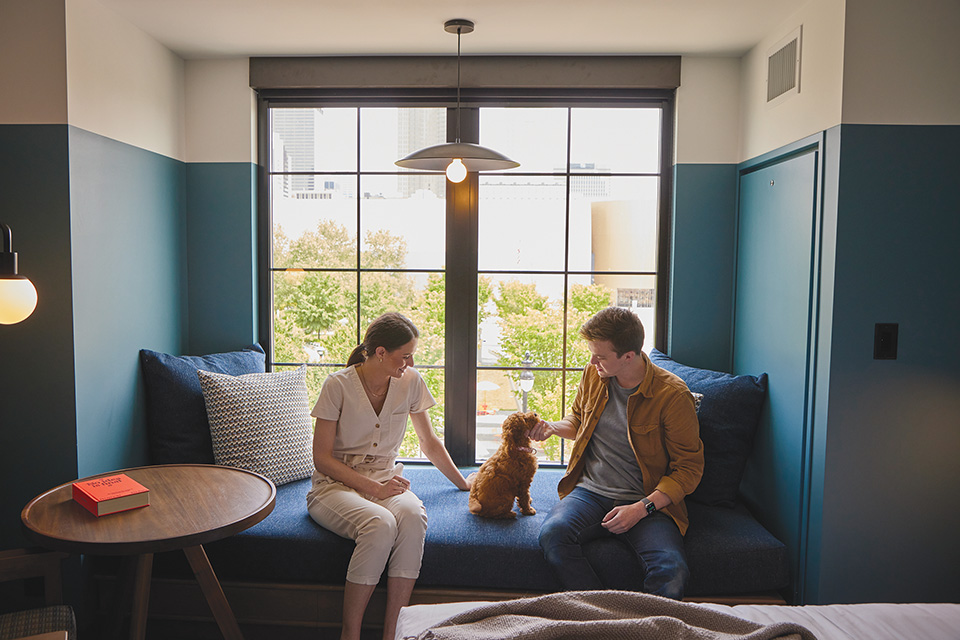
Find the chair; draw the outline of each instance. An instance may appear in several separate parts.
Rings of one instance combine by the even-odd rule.
[[[0,615],[0,640],[77,640],[76,623],[72,607],[62,604],[61,560],[69,554],[35,549],[17,549],[0,552],[0,581],[7,581],[38,577],[44,577],[44,595],[47,606],[23,611],[19,611]]]

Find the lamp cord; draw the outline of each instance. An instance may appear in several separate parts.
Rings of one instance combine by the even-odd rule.
[[[461,138],[460,119],[461,118],[460,99],[461,71],[461,37],[462,27],[458,26],[457,31],[458,40],[457,61],[457,120],[456,143],[460,143]]]

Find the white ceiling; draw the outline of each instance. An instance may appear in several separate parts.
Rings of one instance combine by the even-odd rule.
[[[463,17],[476,22],[476,32],[462,37],[462,54],[675,54],[741,56],[779,26],[807,0],[272,0],[97,0],[185,59],[262,55],[302,55],[455,54],[457,38],[443,30],[445,20]]]

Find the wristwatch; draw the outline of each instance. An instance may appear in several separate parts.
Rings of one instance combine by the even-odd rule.
[[[657,507],[652,501],[645,497],[643,497],[640,501],[645,507],[648,515],[653,513],[657,511]]]

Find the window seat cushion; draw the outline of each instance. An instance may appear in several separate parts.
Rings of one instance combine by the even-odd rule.
[[[460,492],[433,467],[408,464],[404,474],[426,506],[429,524],[419,586],[554,592],[560,588],[543,558],[538,542],[539,527],[558,499],[556,488],[562,469],[539,468],[531,488],[532,502],[538,514],[507,521],[483,519],[468,513],[466,492]],[[305,497],[310,484],[309,478],[278,487],[276,509],[265,520],[238,535],[204,546],[219,579],[284,583],[343,584],[354,543],[320,527],[307,515]],[[714,507],[688,502],[691,525],[685,539],[691,574],[687,595],[700,596],[771,592],[788,585],[789,574],[786,547],[758,523],[742,505],[735,508]],[[611,587],[639,591],[642,579],[641,567],[630,551],[615,539],[591,541],[585,550]],[[182,553],[159,554],[155,575],[190,575]]]

